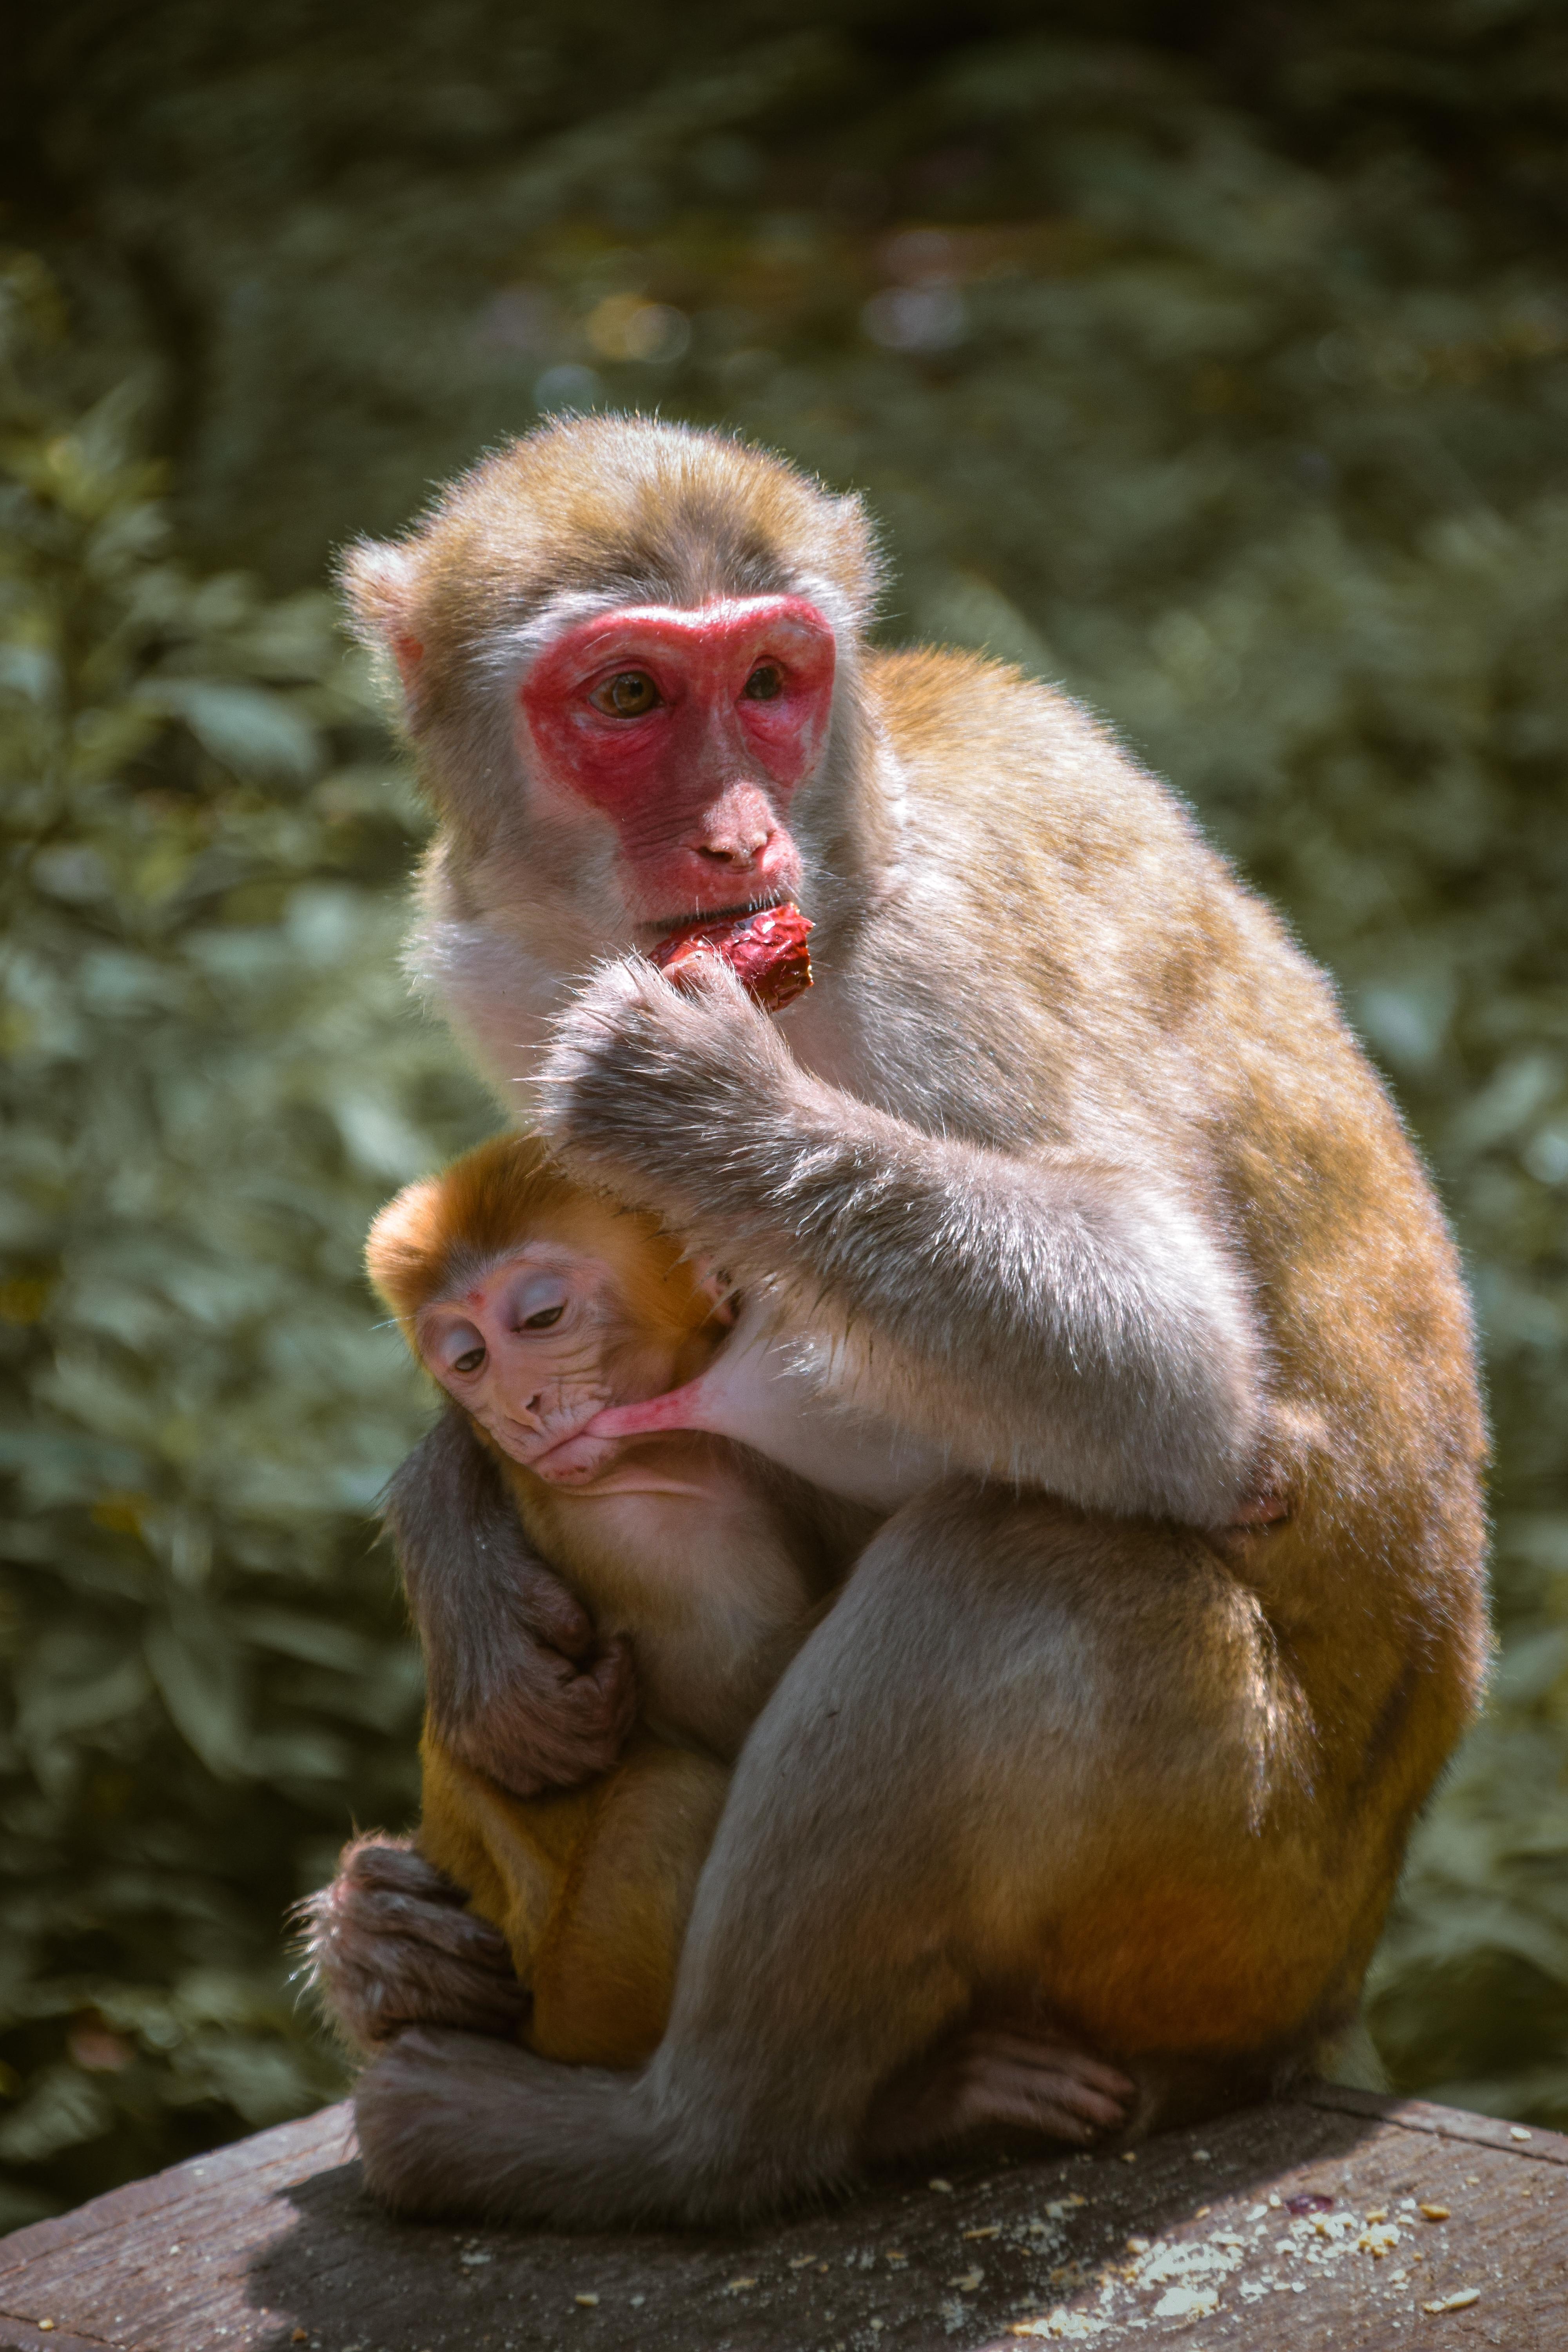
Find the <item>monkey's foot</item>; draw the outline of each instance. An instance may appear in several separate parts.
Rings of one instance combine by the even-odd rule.
[[[637,2077],[628,2074],[559,2063],[462,2032],[416,2028],[397,2035],[360,2078],[353,2099],[366,2187],[394,2210],[418,2216],[459,2215],[500,2221],[544,2221],[565,2226],[599,2229],[663,2218],[696,2218],[660,2159],[661,2126],[637,2097]]]
[[[394,2210],[426,2216],[447,2209],[478,2211],[481,2200],[464,2179],[463,2126],[473,2129],[499,2087],[518,2093],[524,2087],[508,2081],[510,2054],[464,2033],[416,2026],[399,2033],[380,2050],[354,2088],[356,2132],[368,2189]]]
[[[467,1911],[465,1892],[419,1854],[412,1841],[372,1833],[345,1847],[335,1880],[298,1907],[306,1971],[328,2015],[344,2039],[362,2051],[374,2050],[404,2027],[420,2022],[461,2028],[472,2033],[515,2038],[528,2009],[528,1997],[517,1979],[505,1939],[494,1927]]]
[[[899,2075],[879,2093],[865,2127],[861,2151],[869,2162],[910,2156],[1003,2126],[1081,2145],[1126,2123],[1138,2087],[1129,2077],[1064,2039],[1016,2032],[998,2028],[973,2028]]]

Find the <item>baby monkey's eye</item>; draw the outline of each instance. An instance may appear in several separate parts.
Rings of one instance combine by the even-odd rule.
[[[467,1375],[477,1371],[485,1362],[487,1350],[481,1346],[468,1350],[453,1361],[452,1369],[457,1372]]]
[[[550,1328],[559,1322],[564,1311],[564,1302],[540,1311],[525,1318],[521,1328],[526,1330],[539,1330]]]
[[[644,715],[659,705],[661,698],[655,682],[647,673],[635,670],[618,674],[597,687],[588,698],[592,705],[607,715],[629,719]]]
[[[756,667],[747,679],[743,691],[743,698],[766,702],[777,698],[783,691],[784,683],[782,671],[775,663],[763,663]]]

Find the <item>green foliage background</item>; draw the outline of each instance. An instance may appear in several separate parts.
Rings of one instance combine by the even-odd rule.
[[[333,542],[405,520],[439,477],[553,403],[601,401],[736,425],[870,496],[898,569],[887,630],[982,645],[1069,685],[1171,777],[1330,966],[1431,1156],[1470,1258],[1497,1417],[1498,1604],[1505,1644],[1493,1704],[1421,1831],[1369,1991],[1368,2023],[1395,2081],[1497,2112],[1568,2125],[1568,848],[1563,622],[1568,616],[1568,38],[1547,0],[1194,10],[826,8],[457,5],[426,16],[160,0],[128,15],[96,0],[52,11],[12,60],[0,436],[0,762],[5,824],[0,1318],[5,1804],[0,1839],[0,2223],[19,2221],[328,2095],[342,2077],[288,1984],[281,1921],[354,1822],[399,1822],[410,1808],[419,1675],[367,1507],[426,1410],[357,1273],[363,1227],[387,1191],[485,1129],[491,1113],[396,975],[402,892],[423,821],[321,587]]]

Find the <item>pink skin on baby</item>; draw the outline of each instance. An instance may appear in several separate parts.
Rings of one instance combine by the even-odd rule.
[[[603,1408],[666,1389],[678,1369],[671,1348],[628,1325],[615,1267],[561,1241],[541,1238],[488,1266],[464,1292],[430,1303],[416,1318],[416,1338],[420,1358],[433,1375],[510,1458],[553,1483],[580,1486],[602,1477],[624,1450],[621,1435],[584,1430]]]

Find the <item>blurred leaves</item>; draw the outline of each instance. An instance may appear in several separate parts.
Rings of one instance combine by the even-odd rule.
[[[447,1041],[408,1011],[395,973],[401,893],[421,825],[319,586],[334,540],[405,521],[440,477],[552,404],[603,402],[735,425],[870,497],[897,568],[887,630],[987,646],[1106,709],[1329,962],[1435,1166],[1469,1257],[1494,1399],[1501,1667],[1492,1707],[1422,1827],[1369,1990],[1368,2022],[1401,2085],[1568,2125],[1568,147],[1560,11],[1345,0],[1316,12],[1215,11],[1204,52],[1166,50],[1151,9],[989,10],[960,32],[868,0],[771,29],[764,12],[508,11],[479,0],[394,30],[354,0],[293,48],[267,8],[205,42],[210,0],[157,0],[123,30],[74,0],[19,73],[56,275],[19,261],[3,285],[10,334],[55,343],[0,414],[0,735],[7,831],[0,1462],[10,1481],[0,1633],[16,1670],[5,1835],[3,2156],[20,2195],[63,2200],[318,2096],[335,2077],[289,2005],[278,1949],[281,1906],[323,1874],[348,1820],[398,1822],[409,1802],[418,1681],[363,1515],[422,1409],[358,1278],[360,1236],[377,1201],[489,1122]],[[177,551],[146,449],[167,451]]]
[[[321,1877],[351,1812],[401,1817],[409,1806],[421,1683],[366,1513],[420,1420],[419,1398],[357,1275],[364,1221],[390,1185],[485,1123],[443,1040],[410,1011],[397,975],[397,877],[412,849],[405,793],[381,772],[382,734],[320,593],[269,602],[245,578],[195,579],[171,555],[153,470],[136,454],[135,399],[115,393],[68,424],[48,410],[13,348],[0,397],[0,778],[4,793],[4,1275],[0,1303],[3,1614],[12,1700],[0,1742],[6,1782],[0,2019],[16,2103],[0,2114],[0,2164],[34,2175],[46,2202],[316,2103],[340,2076],[292,2001],[280,1948],[285,1905]]]

